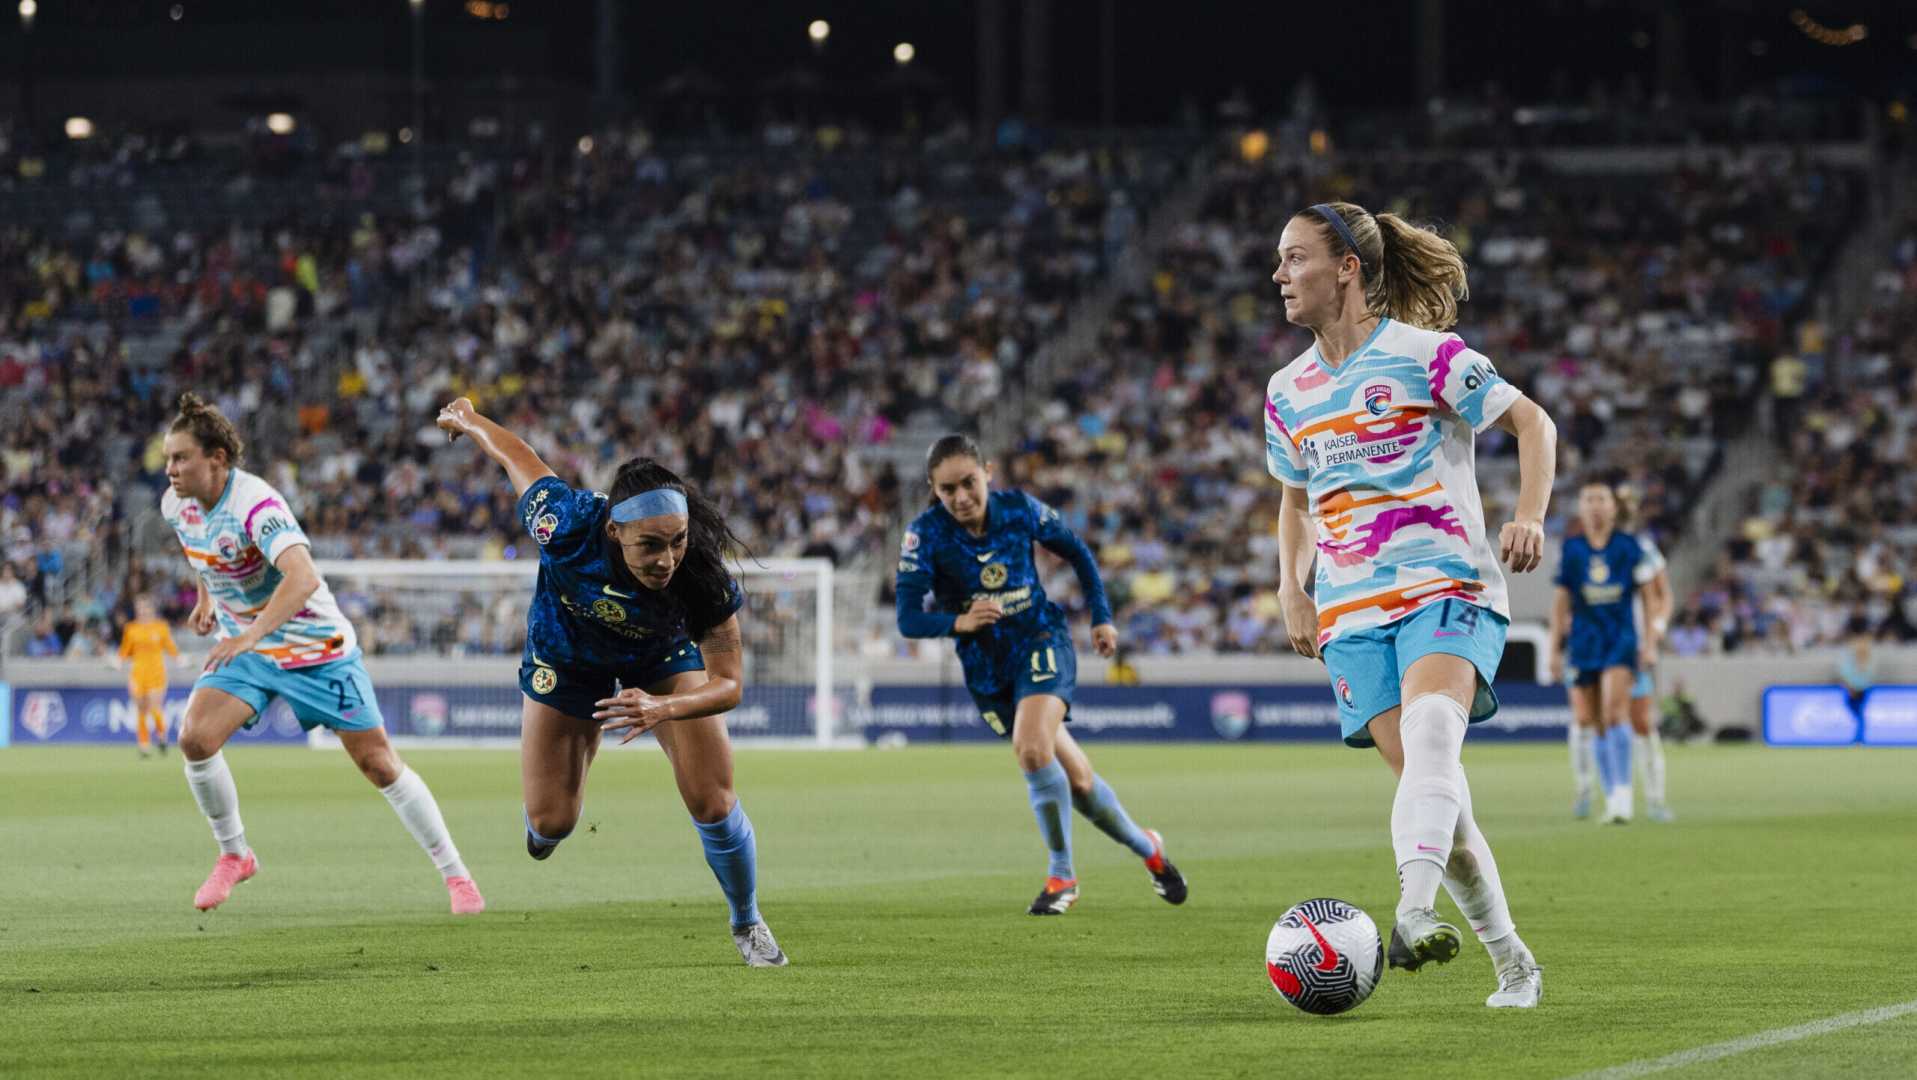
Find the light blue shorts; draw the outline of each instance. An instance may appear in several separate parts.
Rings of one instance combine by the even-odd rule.
[[[252,707],[255,715],[243,726],[250,728],[259,723],[274,696],[285,698],[304,731],[322,726],[341,731],[371,730],[383,726],[383,717],[360,653],[356,652],[349,657],[319,665],[290,670],[283,669],[256,653],[244,653],[216,671],[204,673],[195,681],[194,688],[211,687],[240,699]]]
[[[1651,670],[1647,668],[1639,668],[1631,692],[1631,697],[1635,699],[1653,697],[1655,693],[1655,684]]]
[[[1454,599],[1444,599],[1391,624],[1341,635],[1322,649],[1338,707],[1343,739],[1347,745],[1363,748],[1375,745],[1366,728],[1372,718],[1402,704],[1400,689],[1407,671],[1418,659],[1431,654],[1456,655],[1471,661],[1478,673],[1478,685],[1468,721],[1476,723],[1494,716],[1499,703],[1492,685],[1506,641],[1507,621],[1488,609]]]

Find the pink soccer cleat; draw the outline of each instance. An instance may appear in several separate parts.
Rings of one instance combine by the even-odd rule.
[[[227,900],[234,886],[253,877],[258,871],[257,857],[250,851],[244,856],[222,854],[218,859],[214,868],[195,895],[194,906],[201,911],[211,910]]]
[[[452,877],[444,880],[451,899],[451,912],[456,915],[469,915],[482,913],[485,909],[485,902],[471,877]]]

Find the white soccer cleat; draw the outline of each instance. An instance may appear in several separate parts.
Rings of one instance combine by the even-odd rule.
[[[732,933],[736,946],[745,962],[752,967],[769,967],[788,966],[788,958],[780,948],[766,924],[761,921],[750,926],[734,928]]]
[[[1528,953],[1518,959],[1499,974],[1499,989],[1487,998],[1486,1005],[1491,1008],[1535,1008],[1541,1000],[1542,986],[1542,969]]]
[[[1604,824],[1625,824],[1630,822],[1632,815],[1632,790],[1627,787],[1619,787],[1607,794]]]

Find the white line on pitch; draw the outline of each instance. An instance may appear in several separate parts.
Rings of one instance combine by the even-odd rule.
[[[1822,1035],[1849,1028],[1877,1024],[1917,1012],[1917,1000],[1839,1015],[1799,1025],[1757,1033],[1736,1039],[1677,1052],[1660,1058],[1640,1060],[1576,1075],[1569,1080],[1626,1080],[1711,1061],[1770,1046]]]

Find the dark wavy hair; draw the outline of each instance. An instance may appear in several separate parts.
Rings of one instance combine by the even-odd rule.
[[[716,505],[685,483],[679,476],[655,460],[641,457],[629,460],[619,468],[608,496],[612,505],[648,491],[667,488],[681,492],[687,498],[689,523],[686,553],[665,590],[681,602],[688,615],[688,634],[696,640],[714,627],[695,621],[723,606],[729,595],[728,583],[732,576],[725,566],[728,557],[751,556],[751,550],[734,534]],[[637,585],[615,543],[608,537],[604,542],[610,547],[608,562],[628,587]]]
[[[986,460],[976,441],[964,433],[949,433],[934,442],[927,452],[925,471],[929,487],[933,471],[944,461],[953,457],[966,456],[983,466]],[[939,501],[934,493],[928,505],[937,505]]]
[[[184,432],[194,437],[205,453],[218,449],[226,451],[226,467],[237,467],[243,456],[244,443],[235,425],[215,407],[193,392],[185,392],[179,397],[179,414],[169,427],[169,433]]]

